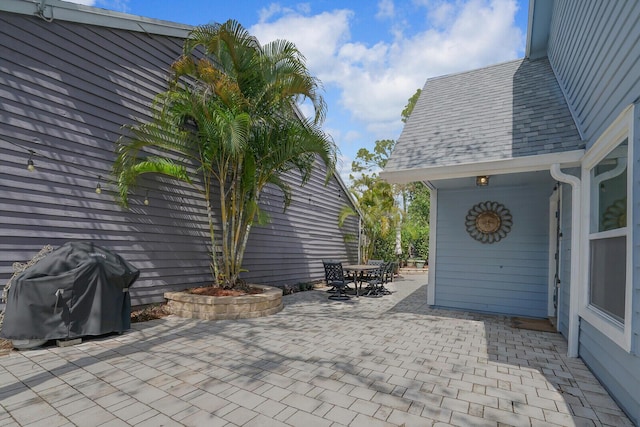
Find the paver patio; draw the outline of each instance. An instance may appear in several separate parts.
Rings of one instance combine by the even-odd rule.
[[[54,347],[18,352],[0,358],[0,426],[231,426],[235,425],[258,426],[456,426],[632,425],[580,359],[566,358],[566,341],[558,334],[512,329],[505,317],[427,308],[426,303],[426,276],[408,276],[387,286],[396,292],[382,298],[354,298],[345,302],[328,300],[325,292],[318,290],[285,296],[285,310],[268,318],[232,321],[196,321],[172,317],[136,324],[124,335],[88,340],[77,346],[62,348]]]

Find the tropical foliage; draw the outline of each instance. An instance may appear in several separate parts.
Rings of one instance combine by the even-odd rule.
[[[429,226],[430,204],[430,194],[429,189],[422,183],[416,182],[407,185],[403,190],[407,201],[407,206],[403,220],[402,228],[403,256],[409,257],[414,256],[417,258],[427,260],[429,252]]]
[[[361,251],[363,260],[374,259],[380,254],[382,245],[389,241],[390,236],[395,235],[395,230],[400,218],[400,213],[395,204],[392,186],[373,175],[363,175],[351,186],[351,192],[355,197],[362,213],[362,224]],[[350,206],[344,206],[341,212],[339,226],[349,217],[357,214]],[[389,259],[389,257],[380,257],[384,259]]]
[[[378,177],[377,171],[383,167],[389,157],[395,141],[389,140],[376,141],[375,149],[373,153],[362,147],[358,152],[355,159],[352,163],[352,172],[350,176],[351,184],[350,190],[358,203],[362,216],[361,254],[364,261],[378,257],[383,252],[393,251],[393,247],[382,249],[389,240],[390,236],[395,234],[396,227],[400,220],[400,212],[397,208],[394,198],[394,190],[392,186]],[[349,217],[357,214],[350,206],[344,206],[341,212],[340,225]],[[389,259],[389,256],[379,258]]]
[[[406,123],[413,110],[422,91],[419,87],[414,94],[409,99],[407,104],[403,110],[401,114],[401,118],[402,122]]]
[[[430,196],[428,188],[423,183],[413,183],[406,185],[391,185],[379,177],[378,172],[384,168],[395,146],[395,140],[377,140],[373,152],[361,147],[352,163],[351,184],[350,189],[362,212],[362,220],[363,236],[361,240],[361,249],[364,260],[373,259],[386,259],[416,257],[424,259],[428,258]],[[401,115],[403,123],[407,121],[422,90],[418,89],[414,95],[410,98]],[[354,210],[345,206],[341,213],[341,223],[349,216],[356,215]]]
[[[283,193],[285,210],[291,199],[291,188],[282,175],[291,170],[299,171],[303,184],[309,179],[315,162],[319,159],[327,166],[327,180],[335,168],[337,150],[331,138],[319,128],[325,116],[326,106],[320,93],[321,83],[307,71],[304,58],[293,43],[282,40],[274,41],[263,46],[238,23],[232,20],[222,24],[206,25],[194,29],[185,43],[182,56],[175,61],[170,70],[172,77],[167,91],[157,95],[153,111],[153,121],[125,127],[130,131],[118,141],[116,160],[113,165],[122,204],[127,206],[130,191],[143,174],[162,174],[190,184],[200,191],[206,204],[211,242],[211,266],[215,283],[224,287],[242,286],[239,276],[250,231],[255,222],[264,222],[268,219],[259,210],[260,195],[267,184],[278,187]],[[314,107],[314,118],[306,119],[300,113],[295,104],[306,100]],[[213,205],[219,210],[219,218],[213,214]]]

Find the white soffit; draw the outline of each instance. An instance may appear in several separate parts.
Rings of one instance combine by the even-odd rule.
[[[481,175],[493,175],[548,170],[554,164],[559,164],[563,167],[572,167],[579,166],[585,150],[574,150],[564,152],[498,160],[483,162],[479,162],[442,166],[389,171],[381,171],[380,177],[391,183],[407,183],[419,181],[428,181],[469,177]]]

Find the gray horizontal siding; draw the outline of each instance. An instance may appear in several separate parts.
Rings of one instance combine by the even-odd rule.
[[[640,426],[640,395],[637,388],[640,383],[640,358],[623,350],[606,336],[582,318],[580,328],[580,345],[579,350],[580,356],[617,402],[635,424]]]
[[[166,88],[166,71],[181,52],[183,40],[167,37],[59,21],[48,23],[35,17],[0,12],[0,44],[3,53],[0,65],[0,283],[6,282],[12,273],[12,263],[29,261],[46,243],[56,247],[70,240],[92,241],[122,255],[142,272],[131,291],[134,305],[162,301],[162,292],[211,283],[208,228],[203,201],[197,191],[162,177],[146,178],[132,197],[130,210],[124,210],[114,201],[115,187],[109,180],[115,142],[120,135],[122,125],[149,119],[149,110],[153,96]],[[289,180],[295,192],[291,208],[283,215],[280,194],[265,194],[263,202],[274,220],[270,225],[255,228],[245,257],[246,278],[261,283],[297,283],[323,278],[316,262],[324,256],[357,260],[357,245],[344,243],[344,233],[357,234],[357,220],[353,219],[341,230],[337,225],[337,211],[348,199],[335,177],[324,187],[324,172],[321,168],[306,187],[298,189],[299,178],[292,174]],[[35,173],[27,171],[28,150],[34,150]],[[94,192],[99,174],[103,191],[100,196]],[[314,207],[308,207],[308,193],[313,193]],[[142,204],[147,190],[150,202],[149,207]]]
[[[588,147],[593,143],[620,113],[622,109],[634,102],[640,95],[640,75],[637,71],[640,67],[640,1],[558,0],[554,2],[553,18],[549,40],[548,55],[555,72],[573,110]]]
[[[132,198],[131,210],[125,212],[115,203],[113,185],[108,182],[115,143],[120,134],[122,125],[133,121],[135,117],[147,120],[153,95],[165,88],[167,67],[181,52],[181,40],[55,21],[50,24],[34,17],[1,14],[0,19],[0,44],[3,48],[0,79],[0,152],[0,214],[2,218],[0,232],[0,280],[4,283],[12,273],[12,263],[28,261],[45,243],[56,247],[68,241],[91,241],[119,253],[141,270],[141,277],[132,289],[133,302],[139,304],[158,300],[163,291],[210,282],[207,251],[206,216],[200,202],[191,202],[194,191],[160,179],[146,181],[151,205],[142,205],[144,190]],[[28,156],[24,149],[35,150],[36,172],[28,172],[25,167]],[[165,189],[179,189],[190,202],[183,203],[164,193]],[[104,192],[100,196],[94,192],[99,174]]]
[[[436,276],[435,304],[440,306],[504,314],[546,318],[547,311],[548,277],[548,198],[554,185],[550,178],[548,183],[528,186],[473,188],[454,190],[438,189],[437,265]],[[496,201],[508,208],[513,216],[513,226],[511,232],[501,241],[491,244],[483,244],[470,237],[466,231],[465,220],[468,210],[478,203],[487,200]]]
[[[333,178],[325,188],[325,175],[322,168],[317,168],[310,182],[295,191],[291,203],[286,212],[282,212],[282,195],[273,189],[264,195],[263,209],[268,213],[272,221],[266,225],[253,227],[249,240],[244,264],[248,271],[242,277],[249,280],[267,284],[289,284],[323,279],[324,273],[321,260],[327,258],[356,262],[358,258],[357,245],[358,222],[356,217],[351,217],[342,228],[338,227],[338,218],[340,210],[349,203],[338,182]],[[299,182],[299,178],[291,173],[290,182]]]

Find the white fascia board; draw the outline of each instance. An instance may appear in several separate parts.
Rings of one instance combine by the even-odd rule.
[[[188,34],[194,27],[188,25],[129,14],[57,0],[45,0],[43,13],[46,19],[50,19],[111,28],[181,38],[187,38]],[[38,16],[38,10],[43,0],[1,0],[0,5],[0,11],[33,16]]]
[[[585,150],[575,150],[571,151],[505,159],[487,161],[421,168],[416,168],[393,171],[382,171],[379,175],[389,183],[407,183],[419,181],[429,181],[470,177],[481,175],[492,175],[549,170],[552,164],[559,164],[563,167],[569,167],[580,166]]]
[[[529,4],[527,34],[525,53],[525,57],[533,60],[547,56],[548,41],[553,10],[553,0],[530,0]]]
[[[3,0],[0,4],[0,11],[11,12],[11,13],[31,15],[35,15],[38,8],[39,1],[15,0]]]
[[[531,53],[531,48],[533,24],[533,14],[535,6],[534,5],[537,0],[530,0],[529,3],[528,16],[527,29],[526,42],[525,53],[525,57],[529,58]]]

